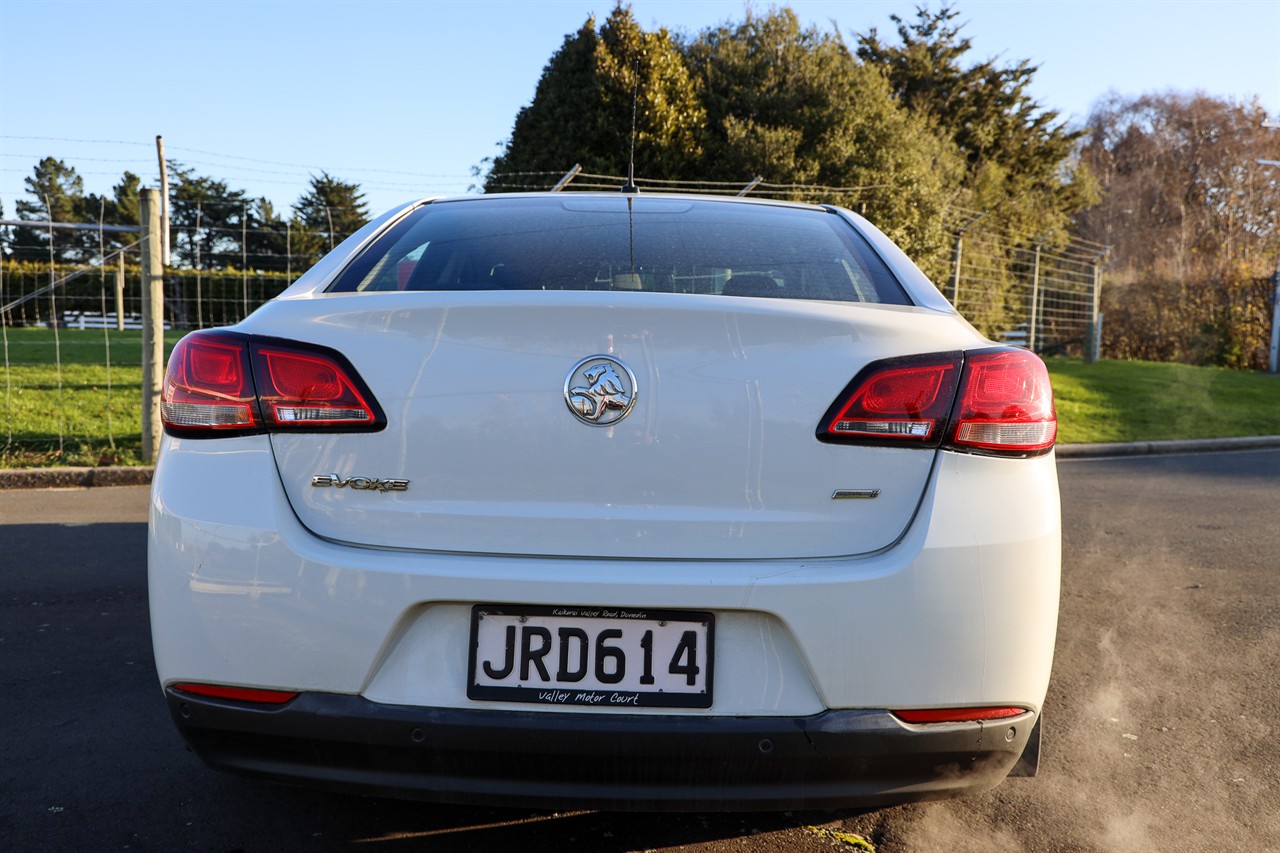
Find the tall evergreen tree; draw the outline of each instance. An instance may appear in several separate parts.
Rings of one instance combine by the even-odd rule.
[[[12,229],[7,226],[0,226],[0,261],[10,258],[12,255],[11,247],[12,241]],[[0,200],[0,219],[5,219],[4,213],[3,200]]]
[[[841,203],[862,211],[927,266],[940,266],[945,248],[942,209],[962,176],[962,165],[952,145],[933,133],[927,119],[900,108],[879,72],[856,62],[838,35],[802,26],[794,12],[786,8],[759,15],[748,10],[744,23],[709,29],[683,48],[707,113],[706,155],[698,165],[699,176],[744,181],[757,174],[772,183],[816,185],[824,190],[795,189],[795,198]],[[832,187],[862,188],[846,192],[832,191]]]
[[[700,160],[705,111],[698,100],[686,66],[673,37],[664,29],[646,33],[634,19],[629,6],[618,5],[598,30],[592,16],[577,33],[568,36],[544,69],[532,102],[520,110],[505,149],[493,162],[484,187],[489,191],[547,186],[576,163],[588,173],[626,175],[632,148],[633,107],[635,124],[634,152],[637,175],[665,178],[681,175]]]
[[[134,173],[125,171],[120,182],[113,186],[111,196],[86,195],[81,204],[80,220],[86,224],[138,226],[140,222],[140,194],[141,179]],[[111,252],[136,240],[138,235],[125,232],[104,231],[100,234],[90,231],[86,235],[91,241],[94,248]]]
[[[325,252],[330,250],[365,224],[369,220],[367,204],[358,184],[343,182],[323,171],[320,175],[311,177],[310,189],[293,205],[297,218],[306,228],[320,234]]]
[[[139,225],[141,216],[140,203],[141,177],[129,171],[125,171],[120,182],[112,187],[112,198],[107,202],[108,217],[106,221],[112,224],[127,225]]]
[[[275,210],[273,205],[267,198],[259,198],[250,205],[250,215],[255,227],[246,233],[247,242],[245,256],[249,265],[255,270],[284,271],[290,266],[287,252],[289,248],[289,226]]]
[[[18,218],[28,220],[48,220],[59,223],[79,223],[98,219],[87,220],[82,180],[74,168],[55,158],[46,157],[35,166],[31,177],[24,179],[29,198],[20,199],[16,205]],[[13,233],[13,255],[16,260],[50,261],[50,229],[18,225]],[[52,257],[58,263],[73,263],[87,260],[97,242],[96,234],[91,241],[84,232],[56,230],[52,239],[53,246]]]
[[[170,216],[174,263],[192,268],[207,269],[238,267],[242,264],[242,236],[248,229],[252,220],[250,209],[251,203],[244,190],[231,190],[226,182],[199,175],[175,162],[169,161],[172,190]]]
[[[996,219],[1017,230],[1065,240],[1071,214],[1096,201],[1095,185],[1086,171],[1075,167],[1073,154],[1082,133],[1069,131],[1054,111],[1045,109],[1027,93],[1037,68],[1025,60],[1004,68],[991,61],[968,63],[972,40],[961,35],[963,24],[955,23],[960,13],[945,4],[936,13],[920,5],[913,23],[893,14],[899,43],[882,42],[875,27],[857,37],[857,57],[883,71],[900,103],[914,113],[930,117],[956,144],[967,162],[967,206],[997,213]]]

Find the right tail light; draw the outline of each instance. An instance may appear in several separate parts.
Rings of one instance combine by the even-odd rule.
[[[951,422],[948,443],[955,448],[1003,455],[1036,454],[1046,452],[1055,444],[1057,424],[1051,384],[1045,365],[1037,356],[1026,350],[1010,349],[975,353],[967,357]]]
[[[965,353],[957,352],[920,355],[874,362],[858,374],[832,405],[819,425],[817,436],[823,442],[899,447],[942,448],[978,454],[1019,457],[1040,455],[1049,451],[1055,444],[1057,425],[1050,380],[1043,362],[1030,351],[1011,348],[996,348]]]

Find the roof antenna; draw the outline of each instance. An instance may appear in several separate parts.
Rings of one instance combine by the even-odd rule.
[[[639,64],[638,59],[633,62],[633,104],[630,147],[630,157],[628,165],[628,172],[627,183],[620,189],[623,194],[639,194],[639,189],[634,180],[636,125],[636,121],[638,94]]]

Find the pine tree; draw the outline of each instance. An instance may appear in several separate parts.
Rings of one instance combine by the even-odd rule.
[[[74,168],[55,158],[46,157],[35,166],[31,177],[24,179],[29,198],[20,199],[16,205],[18,219],[48,221],[60,223],[78,223],[86,221],[83,182]],[[50,261],[50,231],[46,228],[19,226],[13,230],[13,257],[17,260]],[[96,234],[90,242],[84,232],[60,230],[54,232],[52,258],[59,263],[73,263],[87,260],[97,242]]]
[[[941,210],[963,173],[953,145],[933,133],[928,121],[901,108],[878,72],[855,61],[839,35],[802,27],[795,13],[785,8],[760,16],[748,10],[745,22],[707,30],[683,48],[707,112],[706,155],[699,165],[700,177],[745,181],[758,174],[770,183],[825,187],[820,190],[795,189],[793,198],[838,203],[862,211],[927,266],[939,267],[946,249]],[[847,192],[832,191],[833,187],[861,187]]]
[[[298,199],[294,206],[297,218],[304,227],[320,235],[325,251],[330,250],[365,224],[369,218],[366,202],[358,184],[343,182],[322,171],[319,176],[312,176],[310,190]]]
[[[544,69],[532,103],[520,110],[505,149],[493,162],[485,183],[486,191],[547,188],[576,163],[590,174],[626,175],[631,152],[633,108],[635,123],[635,162],[637,175],[664,178],[682,175],[702,156],[701,137],[706,114],[697,98],[687,68],[672,36],[664,29],[648,33],[639,26],[628,7],[617,5],[598,31],[591,17],[576,34],[568,36]]]
[[[175,162],[169,161],[172,189],[170,216],[174,264],[201,269],[216,269],[241,266],[242,261],[241,236],[249,227],[251,202],[243,190],[231,190],[226,182],[199,175]]]
[[[882,71],[900,103],[913,113],[929,117],[958,147],[966,161],[967,207],[995,212],[997,220],[1018,231],[1042,234],[1056,242],[1065,240],[1071,214],[1097,201],[1095,186],[1087,171],[1075,168],[1074,152],[1083,133],[1069,131],[1054,111],[1044,109],[1027,91],[1038,68],[1025,60],[1004,68],[991,60],[967,64],[973,41],[960,35],[964,25],[955,23],[960,13],[946,4],[936,12],[918,6],[914,23],[892,14],[899,43],[882,42],[875,28],[857,37],[857,57]]]

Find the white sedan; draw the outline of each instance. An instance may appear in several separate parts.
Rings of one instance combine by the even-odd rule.
[[[1046,368],[1032,353],[991,343],[960,317],[905,255],[868,222],[841,208],[711,198],[568,193],[431,199],[403,206],[367,225],[280,295],[235,326],[188,334],[171,355],[162,400],[165,431],[150,501],[149,599],[158,675],[177,727],[206,764],[235,773],[377,794],[527,807],[696,810],[842,807],[938,798],[990,788],[1016,767],[1033,771],[1054,643],[1059,594],[1060,518],[1054,452],[1056,418]]]

